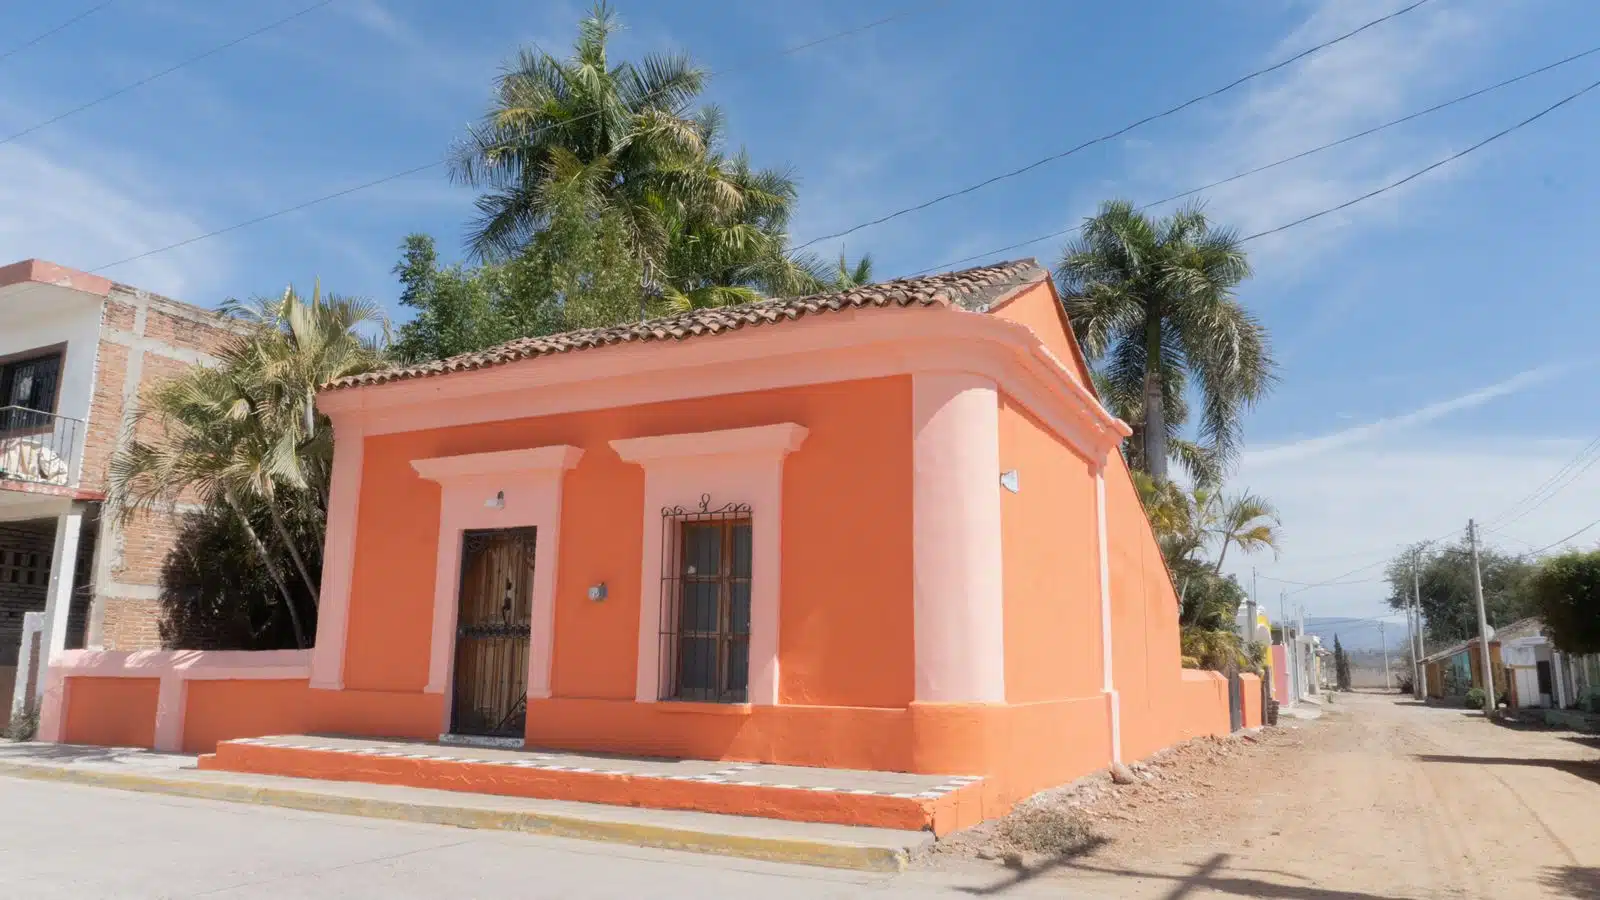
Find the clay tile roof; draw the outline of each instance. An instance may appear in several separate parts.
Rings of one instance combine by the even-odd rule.
[[[1044,279],[1049,273],[1031,258],[953,272],[901,279],[839,292],[789,298],[775,298],[742,305],[703,309],[635,323],[519,339],[487,349],[414,366],[396,367],[335,380],[321,387],[324,392],[479,369],[547,355],[585,350],[621,343],[691,339],[752,326],[778,324],[811,315],[855,309],[947,306],[986,313],[992,303],[1018,286]]]

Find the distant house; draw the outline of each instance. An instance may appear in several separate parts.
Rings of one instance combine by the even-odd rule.
[[[1511,686],[1508,702],[1515,708],[1567,709],[1584,703],[1591,694],[1600,690],[1600,654],[1576,656],[1558,651],[1538,618],[1532,618],[1514,624],[1495,636],[1501,645],[1503,664],[1510,674],[1509,682]]]
[[[1512,623],[1491,632],[1489,644],[1490,662],[1497,697],[1506,697],[1508,703],[1525,706],[1548,706],[1554,697],[1549,648],[1539,652],[1534,648],[1548,645],[1541,619],[1530,617]],[[1429,697],[1436,700],[1463,700],[1471,689],[1484,687],[1480,641],[1476,637],[1457,643],[1424,658]],[[1541,676],[1538,661],[1542,657],[1546,662]]]

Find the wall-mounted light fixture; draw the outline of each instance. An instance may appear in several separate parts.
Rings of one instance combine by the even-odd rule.
[[[588,599],[592,601],[599,602],[605,600],[607,596],[607,585],[603,582],[589,586],[587,593]]]
[[[484,507],[494,509],[503,509],[505,505],[505,494],[503,490],[498,492],[495,496],[485,501]]]
[[[1018,493],[1020,490],[1020,478],[1018,470],[1012,469],[1002,473],[1000,477],[1000,484],[1007,490],[1013,493]]]

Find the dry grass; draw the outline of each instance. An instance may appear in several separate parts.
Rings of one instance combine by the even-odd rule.
[[[996,828],[997,848],[1002,854],[1045,855],[1054,856],[1073,852],[1094,842],[1095,833],[1078,810],[1061,806],[1039,803],[1024,803],[1000,820]]]
[[[38,722],[37,713],[25,713],[27,714],[14,715],[3,731],[0,736],[13,741],[28,741],[33,739],[37,730]]]

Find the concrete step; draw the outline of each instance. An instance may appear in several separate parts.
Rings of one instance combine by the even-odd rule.
[[[289,735],[219,741],[214,754],[200,757],[200,769],[337,781],[360,782],[484,794],[774,818],[942,834],[975,823],[980,818],[983,779],[971,776],[937,775],[521,749],[469,747],[428,742],[315,735]]]
[[[381,784],[332,781],[198,769],[197,757],[98,747],[0,742],[0,776],[64,782],[116,789],[422,823],[519,832],[745,858],[872,871],[900,871],[912,854],[933,842],[932,832],[793,821],[758,817],[468,793]]]

